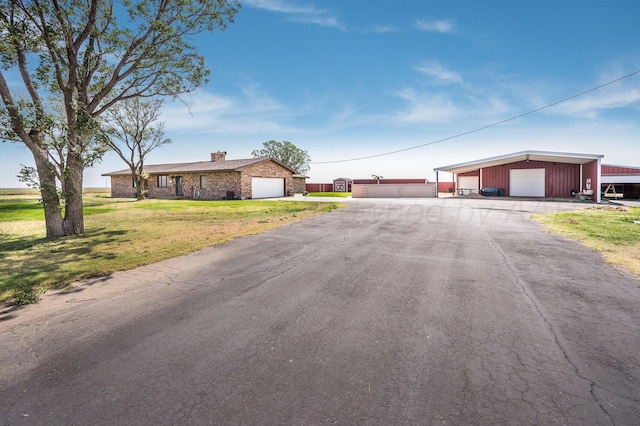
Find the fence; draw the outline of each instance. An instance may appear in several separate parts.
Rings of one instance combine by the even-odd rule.
[[[352,198],[432,198],[436,197],[436,183],[429,183],[427,184],[375,184],[371,185],[367,184],[354,184],[352,188]]]
[[[309,192],[333,192],[333,183],[307,183],[306,186],[306,191]]]

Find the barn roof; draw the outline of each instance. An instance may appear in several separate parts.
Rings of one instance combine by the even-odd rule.
[[[434,171],[442,171],[454,173],[462,173],[479,169],[489,167],[527,160],[577,164],[584,164],[604,157],[604,155],[591,154],[571,153],[543,151],[528,150],[519,152],[462,163],[434,168]]]

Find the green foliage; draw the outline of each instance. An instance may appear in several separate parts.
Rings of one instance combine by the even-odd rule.
[[[277,160],[288,166],[300,174],[306,174],[309,170],[309,163],[311,159],[307,152],[299,148],[289,141],[281,141],[270,140],[263,143],[263,148],[259,150],[254,150],[252,153],[253,156],[259,158],[272,158]]]
[[[27,282],[28,283],[22,283],[16,286],[11,292],[10,298],[15,305],[22,306],[39,302],[40,295],[44,292],[37,286]]]
[[[35,189],[39,189],[40,185],[36,169],[32,167],[21,164],[21,168],[19,174],[15,176],[17,177],[19,181],[27,185],[27,187]]]
[[[159,99],[148,101],[143,101],[138,97],[125,100],[107,111],[103,126],[105,143],[112,150],[124,161],[132,172],[132,178],[136,188],[137,199],[145,199],[148,192],[146,185],[150,174],[144,171],[144,162],[147,155],[155,149],[163,145],[171,143],[170,139],[164,137],[164,122],[158,122],[163,101]]]

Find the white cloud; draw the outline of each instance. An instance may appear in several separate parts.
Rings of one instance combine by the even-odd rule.
[[[640,82],[637,74],[630,74],[629,69],[636,70],[640,67],[638,58],[621,60],[610,63],[604,67],[599,76],[599,85],[604,85],[596,90],[556,106],[552,109],[563,114],[575,116],[584,116],[588,118],[595,118],[601,113],[609,110],[628,107],[640,108]]]
[[[458,109],[448,96],[441,94],[417,94],[413,89],[406,89],[395,94],[409,103],[409,108],[405,111],[398,113],[393,119],[395,122],[404,124],[425,123],[438,123],[447,122],[457,115]]]
[[[637,76],[621,80],[621,76],[629,75],[629,68],[638,69],[640,66],[637,62],[632,64],[614,64],[607,67],[605,72],[600,73],[597,81],[591,83],[587,81],[567,83],[562,80],[554,81],[521,80],[518,76],[511,75],[501,76],[492,75],[490,79],[498,82],[492,93],[499,92],[511,99],[514,105],[519,105],[515,112],[519,114],[536,109],[543,108],[538,114],[564,116],[579,118],[594,119],[609,110],[620,109],[631,109],[640,110],[640,81]],[[569,100],[561,101],[572,96],[577,96]]]
[[[497,95],[490,95],[475,99],[475,108],[474,115],[481,117],[487,117],[497,119],[504,119],[509,113],[513,111],[512,106],[507,100]]]
[[[514,112],[508,93],[503,93],[494,86],[485,87],[487,82],[484,78],[481,84],[476,84],[463,78],[461,74],[447,68],[438,61],[430,60],[421,62],[415,67],[416,71],[422,74],[433,78],[435,83],[453,85],[444,92],[426,92],[416,88],[408,87],[395,93],[396,97],[406,102],[401,112],[393,115],[393,122],[406,124],[462,122],[467,126],[481,126],[506,118]]]
[[[220,115],[235,108],[235,103],[231,98],[227,98],[217,95],[199,92],[192,100],[187,99],[185,102],[176,101],[172,103],[165,104],[161,118],[166,124],[167,131],[168,130],[198,128],[206,126],[207,121],[207,117]]]
[[[308,23],[328,27],[341,27],[339,20],[329,11],[310,6],[297,5],[283,0],[245,0],[243,4],[256,8],[266,10],[270,12],[285,14],[294,21],[301,23]]]
[[[435,61],[427,61],[423,62],[415,68],[417,71],[425,75],[433,77],[442,82],[449,83],[460,84],[463,82],[463,78],[459,73],[445,69],[441,64]]]
[[[357,105],[347,102],[334,107],[328,116],[327,122],[322,124],[318,129],[320,133],[333,132],[340,130],[357,128],[361,127],[370,128],[388,120],[388,116],[378,111],[371,111],[369,106]]]
[[[292,129],[283,124],[291,114],[276,100],[260,90],[258,86],[253,85],[243,88],[241,97],[226,97],[210,93],[204,93],[200,92],[185,104],[181,102],[175,102],[164,107],[161,119],[164,121],[168,132],[177,131],[188,131],[211,134],[232,133],[241,135],[292,131]]]
[[[423,20],[419,20],[415,23],[418,29],[424,31],[442,33],[452,33],[455,29],[455,24],[453,20],[431,20],[427,21]]]
[[[372,28],[372,32],[379,33],[388,33],[397,32],[398,28],[388,25],[377,25]]]
[[[281,111],[283,108],[280,102],[273,98],[267,93],[265,91],[261,90],[259,85],[252,84],[247,86],[242,89],[242,92],[246,99],[244,102],[246,105],[247,112],[255,113],[266,112],[272,112]]]
[[[601,112],[611,109],[628,107],[634,104],[640,105],[640,89],[636,88],[630,88],[614,90],[608,90],[604,87],[602,92],[591,95],[587,95],[565,102],[553,107],[549,112],[558,112],[562,114],[576,116],[581,116],[589,118],[594,118]]]

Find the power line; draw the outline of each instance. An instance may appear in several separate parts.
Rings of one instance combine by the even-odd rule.
[[[391,155],[432,145],[447,141],[464,136],[485,130],[538,112],[598,90],[633,76],[640,74],[640,70],[636,71],[608,82],[568,97],[518,115],[487,125],[451,136],[422,144],[397,150],[366,156],[348,159],[328,161],[312,162],[309,164],[330,164],[355,161]]]

